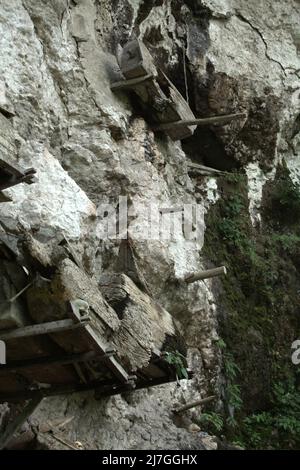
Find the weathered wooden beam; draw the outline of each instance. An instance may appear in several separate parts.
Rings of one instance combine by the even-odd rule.
[[[40,403],[43,397],[36,397],[29,402],[24,408],[22,412],[10,423],[8,425],[6,429],[0,437],[0,450],[4,449],[7,445],[13,436],[23,424],[29,416],[30,416]]]
[[[128,374],[122,366],[117,360],[115,357],[111,356],[104,359],[104,362],[110,370],[121,382],[126,383],[127,383],[129,379],[129,375]],[[90,337],[101,352],[105,352],[106,347],[103,343],[98,334],[94,331],[90,325],[88,325],[84,327],[85,331],[90,335]]]
[[[0,366],[0,376],[9,373],[17,373],[21,370],[36,367],[40,368],[42,367],[55,366],[59,366],[78,363],[85,362],[93,360],[100,362],[113,355],[114,353],[113,351],[109,351],[104,354],[98,354],[93,351],[91,351],[84,353],[72,354],[50,357],[43,357],[26,360],[15,361],[11,361],[5,365]]]
[[[107,357],[104,362],[114,375],[122,382],[128,382],[129,376],[123,367],[118,362],[115,357]],[[89,325],[85,325],[84,328],[85,332],[88,334],[91,341],[94,345],[100,352],[100,353],[105,354],[108,347],[103,341],[93,328]],[[80,313],[76,307],[76,305],[74,302],[70,302],[71,309],[71,313],[73,320],[78,322],[81,318]]]
[[[31,168],[21,173],[17,170],[15,171],[19,173],[18,176],[13,175],[15,174],[8,175],[6,179],[0,184],[0,191],[4,190],[17,185],[21,183],[33,184],[35,182],[35,178],[36,170],[32,168]],[[12,174],[12,168],[10,165],[9,170]]]
[[[139,85],[145,82],[153,79],[154,77],[151,73],[140,77],[134,78],[128,80],[124,80],[116,82],[111,85],[111,90],[114,91],[123,89],[127,89],[134,88],[134,86]]]
[[[72,444],[68,442],[63,438],[59,436],[51,430],[49,431],[48,431],[50,436],[57,441],[67,447],[71,449],[72,450],[79,451],[80,449]]]
[[[13,403],[29,399],[40,399],[46,397],[63,395],[91,390],[95,390],[96,399],[106,396],[113,396],[133,389],[137,390],[151,387],[177,381],[176,375],[172,376],[167,375],[160,378],[149,378],[149,380],[135,383],[136,376],[128,376],[128,382],[123,384],[117,383],[115,379],[103,380],[97,380],[84,384],[80,383],[63,385],[54,385],[50,388],[43,388],[36,390],[25,390],[12,393],[4,392],[6,393],[0,393],[0,403],[7,402]],[[190,370],[189,373],[189,378],[192,378],[193,374]]]
[[[183,280],[187,283],[192,283],[197,281],[206,279],[222,275],[226,275],[227,271],[225,266],[222,266],[217,268],[206,270],[201,272],[191,273],[186,275]]]
[[[12,303],[18,299],[18,297],[20,297],[33,283],[33,281],[28,284],[14,296],[7,300],[7,302]]]
[[[193,162],[190,162],[187,164],[188,168],[188,172],[191,173],[193,172],[201,174],[211,174],[219,176],[226,175],[226,172],[213,168],[205,166],[205,165],[198,164]]]
[[[125,387],[127,391],[133,388],[129,379],[126,384],[118,382],[115,377],[114,379],[102,380],[97,380],[91,381],[87,383],[81,383],[63,384],[53,385],[48,388],[40,388],[33,390],[26,389],[24,390],[19,390],[15,392],[8,392],[0,393],[0,403],[7,402],[13,403],[16,402],[32,399],[42,398],[46,397],[63,395],[80,392],[92,390],[99,388],[108,387],[112,390],[119,387]]]
[[[199,126],[216,125],[220,125],[225,124],[234,120],[243,118],[247,117],[245,113],[235,113],[235,114],[207,117],[209,118],[203,118],[186,120],[174,121],[176,122],[163,123],[153,129],[159,131],[165,131],[179,127],[191,126],[194,125]]]
[[[28,326],[11,330],[4,331],[0,331],[0,340],[7,341],[13,339],[49,334],[71,330],[78,328],[83,328],[87,325],[86,321],[79,323],[75,323],[71,318],[62,320],[33,325]]]
[[[217,396],[213,395],[202,399],[200,399],[196,401],[192,402],[177,408],[174,408],[172,411],[177,414],[179,414],[190,409],[209,403],[215,400]]]

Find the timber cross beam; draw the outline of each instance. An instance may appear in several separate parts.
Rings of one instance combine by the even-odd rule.
[[[187,283],[193,283],[197,281],[215,277],[227,274],[227,270],[225,266],[215,268],[211,269],[200,272],[190,273],[185,276],[184,276],[183,280]]]

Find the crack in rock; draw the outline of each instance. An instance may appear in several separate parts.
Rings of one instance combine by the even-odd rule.
[[[286,71],[284,66],[278,61],[270,56],[268,50],[268,44],[259,28],[255,26],[245,17],[239,12],[234,15],[239,19],[239,20],[249,25],[253,31],[255,31],[259,36],[264,44],[265,48],[265,55],[267,59],[279,65],[285,77],[287,77]]]

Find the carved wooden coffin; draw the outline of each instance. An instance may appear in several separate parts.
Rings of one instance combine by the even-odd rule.
[[[127,43],[124,47],[119,50],[118,57],[118,62],[121,70],[126,80],[123,82],[119,82],[111,86],[113,90],[129,88],[133,90],[138,96],[144,109],[150,120],[155,124],[170,123],[179,121],[194,120],[195,116],[186,101],[177,89],[164,73],[159,69],[155,67],[151,54],[143,43],[137,39]],[[184,125],[174,128],[170,125],[166,131],[172,140],[180,140],[189,137],[194,133],[196,126],[192,125]]]

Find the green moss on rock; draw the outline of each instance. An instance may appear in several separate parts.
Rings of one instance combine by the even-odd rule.
[[[228,415],[224,422],[230,424],[221,430],[227,437],[251,448],[260,446],[271,447],[296,447],[300,445],[300,437],[293,434],[300,422],[300,402],[295,415],[296,422],[286,424],[286,433],[282,434],[282,422],[278,417],[291,415],[287,405],[286,412],[277,392],[278,388],[289,386],[291,396],[297,393],[297,367],[291,363],[291,344],[300,334],[300,194],[300,188],[292,182],[286,169],[280,168],[274,181],[265,186],[262,211],[263,219],[261,227],[257,230],[252,227],[248,209],[247,176],[242,174],[233,174],[219,180],[220,199],[210,210],[206,219],[207,230],[205,238],[204,253],[207,259],[217,265],[226,264],[229,273],[222,281],[222,291],[218,294],[219,312],[219,332],[226,345],[226,352],[224,362],[224,374],[227,380],[227,390],[224,395],[225,409]],[[228,396],[228,388],[238,387],[234,392],[240,391],[241,402],[239,406],[230,406]],[[236,377],[229,377],[226,368],[226,356],[230,355],[231,361],[240,370]],[[261,424],[254,419],[262,413],[268,413],[268,418]],[[251,426],[253,430],[253,440],[251,436]]]

